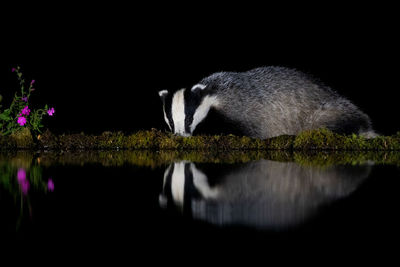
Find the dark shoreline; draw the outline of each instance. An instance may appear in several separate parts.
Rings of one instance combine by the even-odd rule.
[[[30,150],[53,151],[107,150],[135,150],[139,149],[158,150],[173,150],[184,151],[188,150],[205,151],[214,151],[251,150],[255,151],[274,150],[303,151],[322,151],[326,150],[335,151],[400,151],[400,132],[392,136],[379,136],[375,138],[369,139],[355,135],[350,135],[346,136],[337,134],[325,129],[314,130],[302,132],[297,136],[284,135],[263,140],[230,135],[179,137],[171,134],[154,129],[147,131],[140,131],[133,134],[127,135],[120,132],[105,132],[100,135],[70,134],[54,135],[48,130],[37,136],[33,136],[27,128],[23,130],[15,133],[9,136],[0,136],[0,151],[10,151],[24,149]]]

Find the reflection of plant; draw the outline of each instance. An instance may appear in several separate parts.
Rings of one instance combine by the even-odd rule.
[[[27,195],[29,188],[30,185],[28,180],[26,178],[26,173],[25,169],[21,168],[18,171],[17,176],[17,180],[20,186],[22,194],[25,195]]]
[[[1,104],[0,107],[0,135],[6,135],[10,134],[14,132],[22,127],[27,127],[32,131],[36,132],[40,132],[40,130],[43,126],[42,121],[44,115],[54,116],[53,115],[55,111],[54,108],[49,108],[45,105],[44,109],[29,109],[29,101],[31,94],[35,89],[33,87],[35,80],[31,80],[26,91],[26,84],[19,67],[11,69],[13,73],[14,71],[17,75],[21,91],[19,95],[16,91],[13,100],[9,108],[1,112]],[[2,97],[0,94],[0,102],[2,101]]]
[[[23,218],[25,208],[23,207],[27,206],[29,214],[31,215],[32,209],[29,196],[30,191],[34,190],[40,192],[50,192],[54,191],[54,181],[50,178],[46,181],[43,180],[42,175],[42,169],[40,166],[36,165],[29,166],[29,168],[23,167],[17,167],[13,164],[5,163],[0,162],[0,189],[4,188],[3,189],[11,195],[14,200],[16,207],[20,207],[20,214],[16,224],[16,228],[18,229],[20,225]]]
[[[4,188],[8,191],[14,195],[23,194],[21,195],[27,196],[32,186],[36,191],[46,192],[50,191],[50,192],[54,191],[54,183],[51,177],[46,181],[43,180],[42,175],[42,168],[37,165],[33,165],[29,167],[29,169],[22,167],[17,168],[9,164],[0,163],[0,186]]]

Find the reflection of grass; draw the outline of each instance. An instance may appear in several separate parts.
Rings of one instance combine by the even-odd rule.
[[[213,151],[179,151],[175,150],[161,151],[139,150],[128,150],[124,151],[96,151],[74,152],[65,152],[61,153],[49,152],[40,153],[35,155],[35,162],[42,166],[59,165],[72,165],[99,164],[103,166],[121,166],[126,164],[130,164],[136,166],[149,167],[153,168],[163,166],[175,161],[185,160],[202,163],[223,163],[228,164],[249,162],[254,160],[265,159],[284,162],[295,162],[302,165],[315,166],[325,166],[347,164],[359,164],[372,161],[376,164],[387,164],[400,166],[400,152],[390,151],[366,151],[362,152],[350,151],[329,151],[319,152],[266,150],[264,151],[229,151],[225,152]],[[10,160],[10,155],[0,154],[0,162],[7,160],[15,161],[19,156],[20,153],[16,153]],[[26,157],[26,154],[21,153],[21,155]]]
[[[0,136],[0,149],[5,150],[10,150],[18,148],[32,148],[48,150],[61,150],[65,151],[80,150],[99,150],[122,149],[181,150],[221,151],[244,150],[345,150],[368,151],[366,150],[381,151],[400,150],[400,133],[393,136],[382,136],[371,139],[367,139],[357,135],[352,135],[346,136],[337,134],[325,129],[305,131],[296,136],[280,136],[264,140],[250,138],[230,135],[216,136],[206,136],[180,137],[153,129],[150,131],[140,131],[131,135],[125,135],[119,132],[114,133],[108,132],[96,136],[81,134],[75,134],[55,136],[48,131],[37,138],[18,138],[15,136],[5,137]]]
[[[293,152],[293,161],[301,165],[318,166],[342,165],[347,164],[355,165],[369,162],[374,162],[375,164],[384,165],[382,164],[400,166],[400,152],[390,151],[365,151],[361,152],[351,151],[343,152],[345,151],[337,151],[327,152],[329,151],[322,152],[316,151],[312,153],[303,151],[301,152]]]

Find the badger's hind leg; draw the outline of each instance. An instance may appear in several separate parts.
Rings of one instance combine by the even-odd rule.
[[[364,137],[368,139],[377,137],[378,136],[380,135],[378,134],[374,131],[372,129],[367,131],[362,131],[362,132],[360,131],[359,135]]]
[[[358,118],[350,117],[347,116],[336,121],[332,124],[328,125],[327,128],[331,130],[340,134],[348,135],[351,134],[358,134],[369,138],[370,137],[375,137],[374,134],[376,135],[370,126],[370,124],[366,120],[362,118]]]
[[[370,119],[368,116],[351,103],[346,101],[346,102],[330,104],[326,104],[321,107],[321,109],[317,110],[313,116],[314,119],[312,123],[314,128],[319,128],[323,127],[328,129],[334,132],[347,135],[352,134],[359,134],[367,138],[372,138],[378,135],[373,131]]]

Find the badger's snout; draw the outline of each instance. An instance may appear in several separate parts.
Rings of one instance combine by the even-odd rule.
[[[188,137],[191,136],[191,133],[183,132],[177,132],[173,134],[184,137]]]

